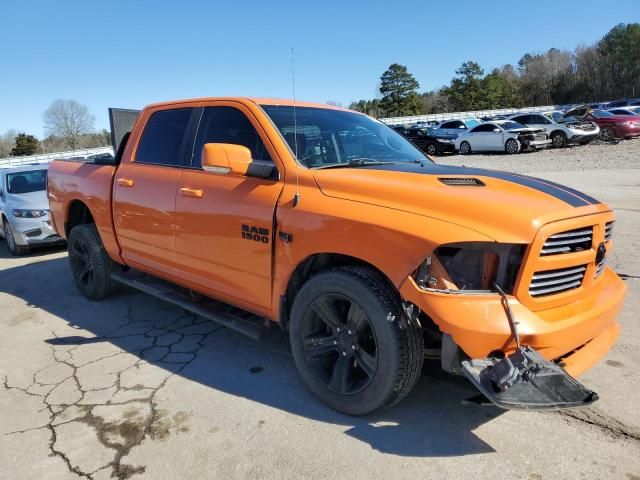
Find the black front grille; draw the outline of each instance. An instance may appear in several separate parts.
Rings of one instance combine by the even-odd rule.
[[[583,227],[581,228],[555,234],[548,237],[543,245],[541,252],[541,256],[561,254],[576,252],[590,249],[592,245],[593,227]]]
[[[577,266],[553,270],[542,271],[534,273],[529,288],[529,294],[533,297],[537,297],[564,292],[575,289],[581,286],[587,268],[586,265]]]
[[[605,233],[604,238],[605,242],[607,242],[611,240],[615,223],[614,221],[610,221],[605,224]]]

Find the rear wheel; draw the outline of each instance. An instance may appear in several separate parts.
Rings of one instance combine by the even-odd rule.
[[[89,299],[98,300],[105,298],[113,291],[114,283],[110,274],[118,268],[118,264],[109,257],[102,243],[95,225],[78,225],[72,229],[68,239],[68,254],[71,270],[78,289]]]
[[[5,219],[3,224],[4,234],[8,247],[13,256],[19,256],[29,253],[29,247],[17,244],[15,238],[14,233],[9,222]]]
[[[567,142],[566,135],[562,132],[554,132],[551,137],[553,147],[558,148],[562,148],[566,146]]]
[[[418,380],[423,360],[423,344],[421,327],[415,318],[409,318],[404,312],[398,296],[378,273],[370,269],[358,267],[345,267],[317,274],[302,287],[293,306],[290,327],[290,338],[295,362],[304,383],[318,397],[333,409],[352,415],[363,415],[391,406],[406,396]]]
[[[468,141],[464,141],[460,144],[459,152],[463,155],[469,155],[471,152],[471,146]]]
[[[610,127],[606,127],[606,126],[601,128],[599,135],[600,140],[607,142],[611,141],[615,139],[615,131]]]
[[[507,154],[514,154],[518,152],[519,148],[518,142],[514,139],[508,139],[505,144],[505,150]]]

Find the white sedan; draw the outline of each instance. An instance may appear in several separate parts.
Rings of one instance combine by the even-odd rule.
[[[488,151],[504,152],[512,154],[525,150],[544,148],[552,143],[544,129],[529,128],[516,122],[508,120],[486,122],[462,133],[456,138],[455,149],[465,156],[473,152]]]

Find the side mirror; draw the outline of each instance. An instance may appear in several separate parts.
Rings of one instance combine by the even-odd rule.
[[[203,170],[213,173],[223,175],[230,174],[240,176],[246,176],[250,165],[252,161],[251,151],[246,147],[234,144],[216,143],[208,143],[204,145],[202,153],[202,166]]]

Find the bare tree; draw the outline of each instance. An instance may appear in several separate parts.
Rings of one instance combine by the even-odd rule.
[[[43,117],[45,125],[45,130],[47,134],[63,139],[67,146],[72,149],[78,148],[78,140],[81,135],[92,132],[94,128],[95,117],[90,112],[87,106],[81,104],[73,100],[56,99],[44,113]]]
[[[18,133],[14,130],[7,130],[4,134],[0,134],[0,158],[4,158],[10,156],[12,148],[15,146],[15,138]]]

